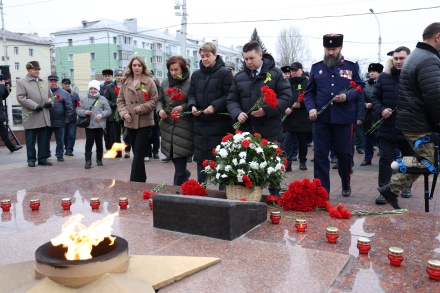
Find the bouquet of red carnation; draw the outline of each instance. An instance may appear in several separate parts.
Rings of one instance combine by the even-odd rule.
[[[275,205],[278,204],[279,198],[279,197],[274,195],[270,195],[266,197],[266,203],[269,204]]]
[[[206,189],[195,180],[193,179],[192,179],[185,182],[181,185],[182,194],[185,195],[191,195],[206,196]]]
[[[261,89],[262,94],[260,97],[247,113],[248,115],[252,112],[260,108],[265,105],[268,105],[273,108],[277,107],[278,104],[277,97],[276,93],[271,89],[267,86],[263,86]],[[238,129],[239,128],[241,124],[240,122],[236,122],[234,125],[234,129]]]
[[[311,211],[317,208],[325,208],[328,197],[328,193],[321,184],[320,180],[316,178],[311,181],[307,178],[302,179],[304,180],[298,180],[294,182],[289,184],[288,189],[279,199],[278,204],[286,210],[303,211]]]
[[[341,218],[348,219],[351,217],[351,213],[350,211],[345,209],[343,205],[338,205],[336,209],[332,206],[330,202],[327,201],[326,204],[327,211],[328,211],[330,216],[337,218]]]

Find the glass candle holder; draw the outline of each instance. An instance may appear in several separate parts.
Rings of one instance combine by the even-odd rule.
[[[126,209],[128,205],[128,198],[126,197],[120,197],[119,200],[119,205],[120,209]]]
[[[358,239],[357,248],[359,249],[359,253],[364,254],[368,254],[368,253],[371,248],[370,239],[365,237],[359,237]]]
[[[34,211],[39,210],[40,204],[40,200],[38,199],[31,199],[30,202],[30,207],[32,211]]]
[[[70,207],[72,203],[71,204],[71,199],[69,198],[62,198],[61,203],[62,208],[63,206],[63,210],[70,210]]]
[[[426,269],[426,271],[428,274],[430,279],[440,281],[440,260],[436,260],[433,259],[429,260],[428,261],[428,265]]]
[[[95,197],[94,198],[90,198],[90,205],[92,208],[92,210],[97,209],[99,209],[100,203],[100,202],[99,198]]]
[[[336,243],[339,236],[338,231],[338,229],[339,228],[330,226],[326,228],[326,236],[328,240],[329,243]]]
[[[279,224],[281,217],[280,211],[272,211],[270,217],[271,220],[273,224]]]
[[[295,226],[297,230],[297,232],[305,232],[305,231],[307,227],[307,221],[304,219],[296,219],[296,223]]]
[[[400,266],[404,259],[403,254],[404,249],[397,247],[390,247],[389,250],[388,259],[390,260],[390,264],[394,266]]]
[[[11,204],[10,199],[3,199],[5,200],[1,200],[1,207],[3,212],[11,211],[10,210]]]
[[[153,199],[150,198],[149,201],[149,206],[150,210],[153,210]]]

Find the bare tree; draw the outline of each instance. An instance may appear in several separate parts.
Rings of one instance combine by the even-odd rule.
[[[310,60],[310,51],[306,40],[300,33],[299,29],[295,26],[291,26],[288,28],[282,29],[277,39],[276,48],[279,58],[280,56],[279,62],[280,66],[289,65],[294,62],[304,62]]]

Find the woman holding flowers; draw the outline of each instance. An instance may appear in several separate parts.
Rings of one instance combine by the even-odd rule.
[[[122,84],[117,101],[117,105],[120,117],[124,120],[124,125],[127,129],[127,134],[134,153],[131,170],[130,181],[137,182],[145,182],[147,178],[145,169],[144,158],[146,155],[148,142],[154,122],[154,112],[156,107],[157,95],[157,91],[155,83],[150,77],[150,72],[147,67],[144,60],[139,56],[133,56],[130,60],[123,78]]]
[[[172,56],[167,62],[166,66],[168,70],[167,78],[163,80],[159,93],[159,96],[156,107],[156,111],[161,120],[159,124],[161,135],[161,151],[166,157],[172,159],[175,169],[173,185],[180,186],[190,177],[190,172],[186,169],[187,163],[187,157],[193,153],[194,128],[192,115],[187,115],[188,105],[188,94],[190,86],[190,74],[185,59],[181,56]]]
[[[91,80],[88,85],[89,92],[87,96],[81,99],[80,104],[76,109],[76,112],[79,117],[83,117],[90,116],[90,125],[85,128],[86,137],[85,152],[85,169],[90,169],[91,167],[92,149],[95,142],[96,144],[97,165],[102,167],[103,147],[103,132],[106,126],[106,119],[112,112],[107,100],[99,94],[100,84],[97,80]]]
[[[188,106],[194,116],[194,143],[195,147],[194,154],[194,160],[197,164],[198,182],[203,183],[206,177],[202,163],[206,159],[213,159],[212,150],[220,143],[222,138],[225,134],[233,131],[232,125],[233,123],[229,115],[227,115],[226,102],[232,80],[232,73],[225,67],[225,63],[217,53],[217,49],[214,44],[207,42],[198,50],[201,57],[200,65],[200,69],[194,72],[191,78],[191,83],[188,101]]]

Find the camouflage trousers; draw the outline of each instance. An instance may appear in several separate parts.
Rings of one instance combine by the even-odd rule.
[[[432,165],[434,161],[434,148],[435,144],[433,142],[425,143],[420,144],[417,149],[414,149],[414,142],[418,139],[428,135],[433,134],[431,132],[427,133],[410,132],[406,131],[401,131],[409,143],[412,149],[419,155],[427,159]],[[402,190],[410,186],[418,179],[421,174],[395,173],[391,178],[390,183],[390,187],[392,192],[399,195]]]

